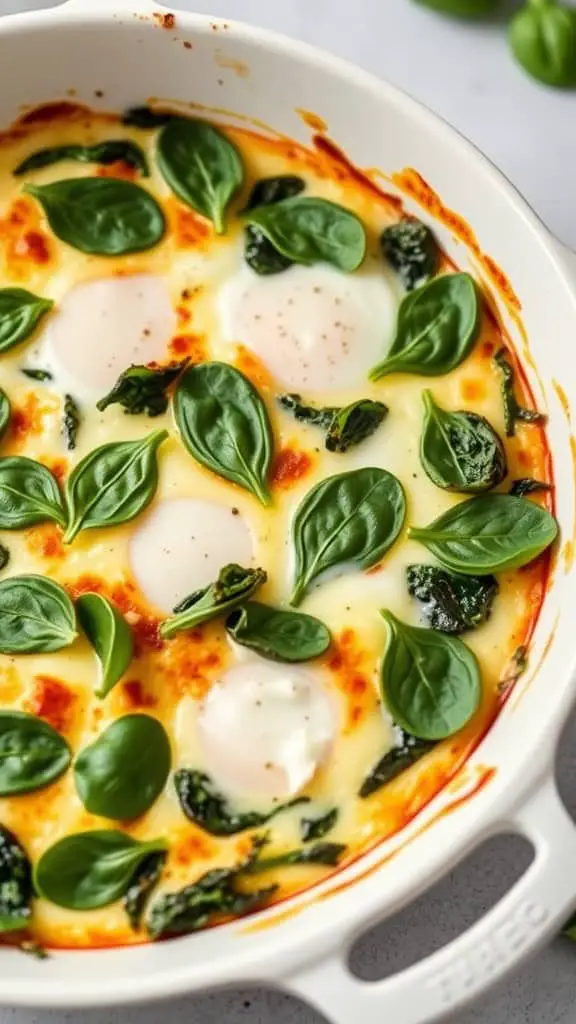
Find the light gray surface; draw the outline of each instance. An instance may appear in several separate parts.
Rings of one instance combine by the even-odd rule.
[[[392,81],[427,104],[472,139],[517,185],[550,228],[576,250],[576,95],[547,90],[526,79],[511,60],[506,47],[504,25],[474,26],[446,20],[403,0],[243,0],[180,0],[178,7],[256,23],[320,45]],[[389,974],[449,940],[491,906],[528,864],[528,853],[520,840],[501,838],[482,850],[416,905],[361,940],[352,959],[358,973],[369,979]],[[317,1024],[322,1018],[283,994],[235,990],[138,1010],[73,1014],[0,1011],[0,1024],[158,1024],[288,1024]],[[458,1024],[574,1024],[576,1020],[576,949],[564,940],[558,940],[498,991],[458,1018]],[[576,813],[576,717],[567,729],[558,759],[561,791],[572,811]],[[50,5],[42,0],[0,0],[0,14]],[[403,1024],[400,1019],[382,1024]]]

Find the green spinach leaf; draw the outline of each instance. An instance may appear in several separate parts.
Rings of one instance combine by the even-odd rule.
[[[302,818],[300,824],[301,834],[303,842],[307,842],[324,838],[330,832],[337,822],[339,815],[338,808],[334,808],[324,814],[316,818]]]
[[[426,390],[423,394],[425,412],[423,428],[420,444],[420,460],[427,475],[437,486],[450,491],[477,493],[497,486],[507,474],[506,454],[502,442],[488,421],[482,416],[469,411],[447,412],[437,405],[430,391]]]
[[[381,670],[381,684],[382,696],[393,719],[403,729],[421,740],[441,740],[460,730],[476,712],[481,700],[481,678],[479,666],[475,655],[460,639],[423,628],[410,626],[400,621],[390,612],[386,610],[381,612],[389,630],[389,639]]]
[[[74,607],[65,590],[54,581],[37,575],[22,575],[8,578],[0,582],[0,654],[13,654],[51,653],[70,646],[77,636]]]
[[[97,697],[104,698],[123,676],[131,663],[134,651],[134,641],[132,632],[126,620],[109,600],[97,593],[86,593],[77,598],[76,607],[79,622],[96,654],[100,665],[100,679],[98,688],[95,692]]]
[[[1,571],[8,566],[10,559],[10,550],[0,543],[0,571]]]
[[[337,413],[340,412],[340,407],[326,407],[318,408],[303,403],[301,396],[295,393],[289,393],[278,396],[278,400],[281,406],[292,414],[297,421],[320,427],[327,430],[331,425]]]
[[[160,111],[145,105],[133,107],[126,110],[121,120],[123,125],[135,127],[145,130],[163,127],[175,116],[172,113]]]
[[[243,164],[238,150],[220,130],[204,121],[172,117],[163,128],[158,138],[157,158],[160,171],[172,191],[186,204],[213,222],[216,233],[223,234],[226,230],[225,216],[228,205],[242,184],[244,176]]]
[[[552,544],[558,533],[557,520],[546,510],[524,498],[501,494],[493,494],[471,498],[451,508],[426,528],[410,527],[409,537],[422,543],[449,569],[469,575],[485,575],[523,566],[531,561]]]
[[[293,261],[277,250],[260,229],[254,226],[247,226],[245,230],[244,257],[249,266],[258,274],[265,275],[281,272],[293,264]],[[305,182],[301,177],[289,175],[261,179],[254,186],[251,192],[245,209],[249,210],[281,201],[300,194],[305,189]]]
[[[444,632],[457,634],[477,627],[488,620],[499,586],[493,575],[467,576],[449,572],[434,565],[419,564],[406,566],[406,575],[409,594],[420,602],[424,619],[431,628]]]
[[[158,851],[150,854],[140,863],[133,876],[123,898],[123,906],[132,929],[137,932],[140,928],[143,914],[149,899],[161,876],[167,857],[167,851]]]
[[[8,397],[4,391],[0,388],[0,439],[3,437],[9,427],[11,415],[11,405]]]
[[[26,290],[18,288],[2,288],[0,292],[0,353],[7,351],[17,344],[29,338],[41,321],[52,308],[54,304],[52,300],[39,297]]]
[[[406,289],[410,291],[426,283],[436,272],[439,252],[433,232],[417,218],[405,218],[385,229],[381,236],[380,243],[384,257],[399,275]]]
[[[226,621],[226,629],[237,643],[253,650],[261,656],[273,660],[292,663],[307,661],[320,656],[329,648],[331,641],[330,630],[318,619],[309,615],[274,608],[258,602],[250,601],[230,614]]]
[[[225,795],[221,793],[211,778],[199,770],[181,769],[174,774],[174,782],[181,809],[189,820],[212,835],[220,837],[234,835],[251,828],[255,828],[265,824],[282,812],[295,806],[308,802],[308,798],[300,797],[282,805],[278,805],[268,812],[238,812],[233,809]]]
[[[512,51],[520,66],[532,77],[551,86],[561,88],[572,88],[576,86],[576,13],[573,7],[550,0],[528,0],[511,18],[509,29],[509,40]]]
[[[147,507],[153,499],[158,483],[157,449],[168,436],[167,430],[160,430],[136,441],[114,442],[103,445],[89,453],[74,469],[67,482],[65,495],[68,514],[68,524],[64,539],[65,543],[70,543],[81,530],[117,525],[130,521]]]
[[[245,211],[242,218],[249,225],[257,228],[278,252],[292,262],[307,265],[326,262],[345,272],[351,272],[357,269],[364,259],[366,248],[366,234],[362,223],[358,217],[350,211],[325,199],[296,196],[285,200]]]
[[[95,741],[78,755],[75,765],[75,782],[80,799],[90,813],[117,820],[131,820],[143,814],[150,808],[162,791],[167,781],[171,763],[170,743],[164,727],[157,719],[145,714],[128,714],[114,721]]]
[[[179,363],[154,368],[143,365],[133,365],[123,372],[110,392],[97,402],[97,409],[102,412],[111,405],[116,403],[123,407],[125,413],[130,415],[143,414],[154,417],[164,414],[168,406],[168,389],[176,381],[190,361],[187,359]]]
[[[435,743],[427,740],[422,740],[396,727],[396,731],[400,732],[400,738],[396,746],[386,752],[370,771],[364,780],[358,793],[359,797],[365,799],[378,791],[413,765],[434,748]]]
[[[168,638],[178,632],[192,628],[202,623],[227,614],[254,594],[256,590],[266,582],[267,574],[263,569],[245,569],[233,563],[224,567],[214,583],[191,594],[174,609],[175,615],[161,624],[160,635]]]
[[[64,160],[105,165],[121,162],[139,171],[143,176],[148,177],[150,173],[147,160],[142,148],[132,141],[119,139],[121,140],[108,140],[92,145],[71,144],[41,149],[35,152],[21,162],[13,172],[15,176],[20,176],[36,170],[51,166]]]
[[[247,874],[261,873],[276,868],[297,865],[311,864],[334,867],[338,866],[343,855],[347,848],[344,844],[321,842],[312,846],[266,857],[259,857],[255,859],[244,869]]]
[[[370,378],[375,381],[385,375],[400,372],[433,376],[444,375],[457,367],[470,354],[478,336],[481,319],[478,292],[472,276],[465,273],[450,273],[435,278],[425,285],[408,294],[403,300],[399,310],[395,337],[385,358],[370,372]]]
[[[32,380],[44,383],[51,382],[53,379],[53,374],[49,371],[41,368],[23,367],[22,366],[21,371],[22,374]]]
[[[543,424],[546,420],[546,416],[533,409],[529,409],[520,405],[515,396],[514,385],[515,376],[514,371],[505,348],[501,348],[495,353],[494,360],[501,373],[501,385],[506,436],[510,437],[515,435],[517,422]]]
[[[64,527],[66,520],[59,489],[55,478],[47,468],[31,459],[20,456],[0,457],[0,529],[15,530],[25,528],[50,520]]]
[[[358,400],[344,407],[332,407],[316,408],[303,404],[299,394],[287,394],[279,396],[279,402],[284,408],[292,413],[297,421],[319,426],[326,430],[325,446],[330,452],[345,453],[352,447],[360,443],[372,435],[379,427],[388,413],[388,408],[384,403],[367,399]]]
[[[80,426],[81,420],[80,410],[78,405],[71,395],[66,394],[64,401],[62,430],[67,450],[71,451],[75,449],[77,444],[77,437]]]
[[[514,496],[521,497],[529,494],[551,490],[552,485],[543,481],[536,480],[532,478],[521,478],[512,481],[508,493]]]
[[[0,711],[0,796],[4,797],[38,790],[48,785],[60,777],[67,769],[71,760],[71,753],[66,740],[47,723],[31,714],[17,711]]]
[[[362,569],[367,569],[376,563],[397,539],[405,519],[406,505],[404,493],[400,482],[391,474],[380,468],[364,468],[327,478],[314,487],[305,497],[298,508],[293,524],[293,539],[296,555],[295,584],[290,604],[298,606],[315,579],[330,568],[351,563]]]
[[[46,850],[34,868],[34,885],[37,892],[43,897],[53,903],[71,910],[90,910],[106,906],[121,898],[129,889],[140,864],[152,853],[166,850],[168,844],[162,839],[145,842],[140,842],[117,830],[95,830],[78,833],[65,837]]]
[[[39,201],[54,233],[60,240],[85,253],[106,256],[118,256],[150,249],[163,240],[166,224],[162,208],[152,195],[134,183],[118,179],[84,177],[67,179],[40,186],[28,185],[23,189]]]
[[[250,491],[265,505],[270,503],[267,480],[273,456],[273,434],[265,404],[249,380],[233,367],[221,362],[208,362],[189,367],[180,379],[175,394],[175,417],[185,447],[199,463],[220,476]]]
[[[24,930],[28,928],[31,919],[33,894],[31,865],[26,853],[14,834],[4,826],[0,825],[0,933]]]

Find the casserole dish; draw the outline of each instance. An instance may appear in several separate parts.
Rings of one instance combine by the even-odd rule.
[[[306,48],[242,26],[120,2],[71,0],[55,10],[5,19],[0,28],[4,82],[0,121],[8,125],[22,107],[64,97],[118,111],[154,96],[169,102],[192,103],[226,120],[250,121],[305,143],[322,122],[355,165],[390,172],[413,166],[421,177],[404,177],[399,184],[411,188],[406,207],[432,222],[446,250],[459,265],[467,264],[492,287],[502,317],[524,364],[539,407],[547,411],[557,490],[556,512],[563,535],[553,577],[531,646],[529,669],[491,730],[457,779],[398,835],[319,887],[257,917],[175,942],[116,951],[58,952],[45,965],[6,949],[0,979],[0,1001],[8,1005],[91,1006],[160,998],[237,981],[285,985],[338,1022],[360,1011],[368,1023],[386,1017],[409,1024],[435,1020],[459,1008],[501,977],[554,933],[576,901],[570,881],[576,846],[576,832],[559,801],[552,777],[557,736],[572,700],[574,664],[569,613],[575,585],[572,564],[575,496],[570,415],[576,403],[576,382],[568,362],[576,304],[564,258],[515,192],[472,148],[416,104],[364,74]],[[508,829],[521,831],[535,846],[535,859],[524,877],[490,914],[454,943],[396,977],[372,985],[353,979],[345,964],[346,949],[362,928],[416,896],[489,835]]]

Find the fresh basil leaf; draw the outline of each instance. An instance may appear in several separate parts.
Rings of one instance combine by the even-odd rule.
[[[132,141],[119,139],[121,140],[108,140],[92,145],[69,144],[41,149],[35,152],[21,162],[13,172],[15,176],[20,176],[36,170],[51,166],[64,160],[105,165],[121,162],[139,171],[143,176],[148,177],[150,172],[145,154],[141,147]]]
[[[246,223],[259,229],[279,253],[295,263],[310,265],[321,262],[326,262],[345,272],[351,272],[357,269],[364,259],[366,248],[366,234],[362,223],[356,215],[343,207],[324,199],[297,196],[277,203],[262,206],[244,212],[243,218]]]
[[[520,567],[530,562],[553,543],[558,533],[557,522],[549,512],[527,499],[501,494],[493,494],[471,498],[451,508],[427,527],[409,529],[409,537],[422,543],[449,569],[469,575],[486,575]]]
[[[521,497],[529,494],[551,490],[551,484],[531,478],[521,478],[512,481],[508,493],[514,496]]]
[[[530,0],[514,13],[509,26],[509,40],[512,51],[519,64],[530,76],[550,86],[561,88],[572,88],[576,86],[576,14],[572,6],[548,0]]]
[[[47,468],[31,459],[20,456],[0,457],[0,529],[15,530],[25,528],[50,520],[64,527],[66,520],[59,489],[55,478]]]
[[[279,395],[278,400],[281,405],[285,409],[291,413],[298,422],[303,422],[323,428],[327,430],[331,425],[336,415],[341,411],[339,407],[327,407],[317,408],[303,403],[300,395],[295,393]]]
[[[106,906],[121,898],[130,887],[135,874],[140,865],[151,853],[166,850],[166,842],[161,839],[145,842],[140,842],[117,830],[93,830],[79,833],[63,838],[45,851],[34,869],[34,885],[37,892],[43,897],[53,903],[71,910],[90,910]]]
[[[133,931],[139,930],[143,914],[149,899],[161,876],[167,857],[166,850],[149,854],[138,866],[123,897],[123,906]]]
[[[380,468],[363,468],[327,478],[314,487],[305,497],[297,510],[292,531],[296,555],[295,584],[290,604],[299,605],[310,586],[317,577],[333,567],[351,563],[361,569],[367,569],[376,563],[397,539],[405,519],[406,505],[404,493],[400,482],[391,474]]]
[[[35,791],[48,785],[60,777],[67,769],[71,760],[71,753],[66,740],[47,723],[31,714],[17,711],[0,711],[0,797]]]
[[[11,405],[8,397],[4,391],[0,388],[0,440],[3,436],[9,427],[11,415]]]
[[[1,571],[8,566],[10,559],[10,550],[0,543],[0,571]]]
[[[394,721],[413,736],[425,740],[441,740],[459,731],[472,717],[480,704],[482,687],[479,665],[473,652],[458,638],[423,628],[410,626],[398,620],[390,611],[381,611],[388,627],[389,639],[381,670],[381,689],[383,698]]]
[[[250,601],[231,613],[226,621],[226,629],[237,643],[256,651],[260,656],[273,660],[292,663],[306,661],[319,657],[327,650],[331,642],[330,630],[318,619],[310,615],[277,609],[258,602]]]
[[[339,816],[338,808],[333,808],[325,814],[313,819],[307,818],[302,818],[300,824],[301,834],[303,842],[307,842],[324,838],[332,829],[335,825]]]
[[[67,179],[40,186],[27,184],[23,190],[39,201],[54,233],[60,240],[85,253],[106,256],[118,256],[150,249],[162,240],[166,227],[164,214],[160,205],[152,195],[134,183],[118,179],[82,177]]]
[[[423,428],[420,444],[420,460],[427,475],[437,486],[450,491],[477,493],[497,486],[507,474],[506,456],[503,444],[487,419],[475,413],[466,411],[448,412],[437,405],[430,391],[424,390],[423,395],[425,411]]]
[[[213,780],[206,774],[197,770],[181,769],[174,774],[174,783],[180,806],[187,819],[210,834],[219,837],[234,835],[251,828],[255,828],[265,824],[287,809],[308,802],[308,798],[300,797],[276,806],[267,812],[248,811],[243,813],[235,811],[224,794],[220,792]]]
[[[173,114],[156,110],[145,105],[141,106],[129,108],[124,114],[121,120],[123,125],[135,127],[146,130],[150,129],[154,129],[165,126],[174,116]]]
[[[76,609],[79,622],[96,654],[100,665],[100,679],[99,686],[95,693],[97,697],[104,698],[122,677],[130,665],[134,651],[134,641],[132,632],[124,616],[104,597],[97,593],[85,593],[76,600]]]
[[[361,799],[365,799],[382,788],[409,768],[434,748],[435,743],[417,738],[400,729],[401,737],[397,745],[385,753],[369,772],[361,785],[358,795]]]
[[[153,904],[146,923],[149,936],[153,939],[191,933],[209,926],[222,918],[241,916],[264,906],[279,888],[275,884],[255,891],[248,892],[238,887],[248,867],[254,859],[262,843],[255,839],[252,851],[246,859],[234,867],[214,869],[201,876],[195,883],[175,892],[163,895]]]
[[[0,292],[0,353],[7,351],[17,344],[29,338],[44,317],[52,308],[54,304],[52,300],[39,297],[26,290],[18,288],[2,288]]]
[[[334,867],[338,866],[343,855],[347,850],[346,844],[326,843],[318,843],[311,847],[293,850],[282,854],[274,855],[264,858],[258,858],[245,868],[246,874],[256,874],[280,867],[308,864],[313,864]]]
[[[410,291],[426,283],[436,272],[439,253],[437,243],[431,230],[419,219],[405,218],[385,229],[381,235],[380,242],[384,257],[399,275],[406,289]]]
[[[409,594],[420,602],[424,618],[428,626],[442,632],[457,634],[477,627],[488,620],[499,586],[493,575],[467,576],[449,572],[434,565],[419,564],[406,566],[406,575]]]
[[[163,726],[156,718],[143,714],[128,714],[116,720],[89,746],[83,749],[76,759],[75,768],[76,788],[84,806],[90,813],[117,820],[130,820],[146,813],[163,790],[170,770],[171,760],[170,742]]]
[[[115,442],[100,446],[87,455],[74,469],[67,482],[65,495],[68,514],[68,524],[64,539],[65,543],[70,543],[81,530],[117,525],[130,521],[147,507],[153,499],[158,481],[157,450],[168,436],[167,430],[159,430],[137,441]]]
[[[270,503],[267,480],[273,455],[273,434],[265,404],[249,380],[233,367],[221,362],[211,362],[194,365],[188,368],[178,382],[174,403],[176,421],[186,448],[195,459],[208,469],[253,493],[265,505]]]
[[[465,273],[451,273],[434,278],[430,282],[410,293],[403,299],[399,310],[395,337],[385,358],[370,372],[370,379],[377,380],[388,374],[400,372],[433,376],[444,375],[457,367],[470,354],[478,336],[481,319],[477,289],[472,277]]]
[[[53,374],[49,371],[41,368],[23,367],[21,369],[21,373],[30,379],[36,381],[43,383],[49,382],[53,380]]]
[[[74,399],[68,394],[65,395],[63,414],[62,430],[67,450],[71,451],[75,449],[77,444],[77,436],[81,421],[80,410],[78,405]]]
[[[245,232],[244,257],[249,266],[258,274],[265,275],[281,272],[292,265],[293,261],[280,253],[272,244],[260,229],[254,226],[247,226]],[[245,209],[248,210],[278,202],[297,195],[305,189],[305,183],[302,178],[290,175],[284,175],[259,180],[254,186],[251,192]]]
[[[510,437],[515,435],[517,422],[541,424],[546,423],[546,416],[536,410],[526,408],[517,401],[515,394],[515,376],[513,367],[508,358],[508,354],[506,348],[501,348],[495,353],[494,360],[501,373],[501,388],[504,411],[504,419],[506,436]]]
[[[174,193],[186,204],[213,222],[216,233],[221,234],[226,232],[225,215],[229,203],[242,184],[244,176],[243,164],[238,150],[221,131],[204,121],[173,117],[163,128],[158,138],[157,157],[160,172]]]
[[[160,627],[160,636],[167,638],[178,632],[192,628],[212,619],[226,615],[249,598],[261,586],[266,582],[267,574],[263,569],[245,569],[233,563],[224,567],[214,583],[191,594],[174,609],[174,617],[166,620]]]
[[[0,825],[0,933],[24,930],[29,927],[32,911],[31,907],[33,894],[31,865],[26,853],[14,834],[4,826]]]
[[[166,366],[153,368],[143,365],[133,365],[123,372],[110,392],[97,402],[97,409],[102,412],[112,404],[119,404],[129,415],[145,414],[152,418],[166,413],[168,405],[168,388],[176,381],[190,361],[186,360]]]
[[[37,575],[22,575],[8,578],[0,582],[0,654],[13,654],[51,653],[70,646],[77,636],[74,607],[65,590],[54,581]]]

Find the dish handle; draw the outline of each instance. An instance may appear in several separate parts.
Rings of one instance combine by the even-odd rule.
[[[350,1024],[354,1019],[366,1024],[381,1024],[386,1021],[407,1024],[431,1024],[453,1014],[503,978],[538,949],[561,928],[576,903],[576,828],[561,802],[553,780],[549,779],[501,826],[523,833],[535,848],[534,860],[524,875],[497,905],[467,931],[443,948],[400,973],[377,982],[366,982],[352,975],[346,962],[349,944],[338,953],[284,980],[288,988],[323,1013],[332,1024]]]

